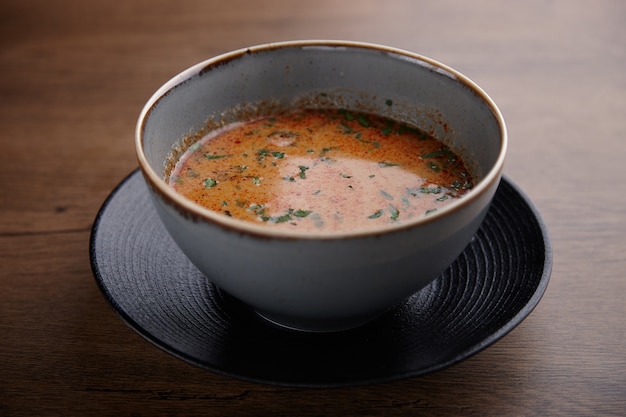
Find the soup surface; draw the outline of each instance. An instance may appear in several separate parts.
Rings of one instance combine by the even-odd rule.
[[[200,205],[228,216],[277,228],[319,232],[370,229],[427,215],[466,193],[472,186],[472,179],[462,160],[441,142],[419,130],[381,117],[341,110],[313,110],[308,109],[282,113],[270,117],[230,125],[212,132],[190,147],[179,159],[170,176],[169,183],[177,192]]]

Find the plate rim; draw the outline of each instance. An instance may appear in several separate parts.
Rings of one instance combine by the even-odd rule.
[[[543,245],[543,270],[535,288],[528,300],[510,319],[481,340],[455,353],[451,359],[416,370],[408,370],[393,375],[364,378],[357,380],[342,380],[338,382],[310,382],[282,381],[277,379],[253,377],[221,369],[217,366],[213,366],[165,342],[147,330],[128,313],[117,301],[105,284],[105,280],[97,263],[97,238],[101,221],[107,209],[123,187],[141,173],[139,168],[135,168],[120,181],[109,193],[98,210],[91,228],[89,242],[89,254],[92,273],[97,285],[105,300],[124,324],[154,346],[184,362],[214,373],[249,382],[288,387],[317,388],[348,387],[383,383],[423,376],[449,368],[477,354],[506,336],[527,318],[537,306],[547,290],[552,272],[553,260],[552,246],[546,224],[537,208],[519,186],[506,175],[502,175],[501,184],[504,183],[512,189],[526,205],[540,232]]]

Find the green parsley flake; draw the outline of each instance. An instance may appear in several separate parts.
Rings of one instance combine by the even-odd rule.
[[[220,155],[210,154],[206,153],[208,154],[204,154],[205,158],[209,160],[214,160],[226,158],[229,156],[227,155]]]
[[[393,200],[393,196],[386,192],[387,191],[381,190],[380,191],[380,195],[384,198],[388,200]]]
[[[438,194],[442,192],[442,188],[440,187],[420,187],[420,193],[427,194]]]
[[[398,209],[392,205],[389,206],[391,216],[390,217],[392,221],[397,221],[400,213]]]
[[[297,209],[299,210],[294,210],[289,212],[295,216],[295,217],[302,218],[306,217],[312,213],[313,212],[309,210],[305,210]]]
[[[204,188],[212,188],[216,186],[218,181],[212,178],[206,178],[203,183]]]
[[[291,215],[287,214],[274,218],[271,218],[272,222],[277,223],[283,223],[292,220],[292,219]]]

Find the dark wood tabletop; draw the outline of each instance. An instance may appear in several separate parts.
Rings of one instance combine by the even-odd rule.
[[[0,416],[69,416],[245,415],[306,416],[313,415],[618,416],[626,407],[626,3],[619,0],[581,1],[369,1],[205,0],[153,1],[2,0],[0,10]],[[90,263],[89,245],[92,226],[101,205],[117,184],[137,167],[133,141],[136,120],[144,103],[158,87],[180,71],[200,61],[231,50],[262,43],[297,39],[349,39],[387,45],[426,55],[459,70],[484,88],[500,107],[508,125],[510,144],[505,174],[528,195],[545,221],[553,251],[552,275],[547,291],[533,312],[509,334],[476,355],[439,372],[389,382],[332,388],[303,388],[249,382],[193,366],[150,344],[125,324],[105,300],[94,279]]]

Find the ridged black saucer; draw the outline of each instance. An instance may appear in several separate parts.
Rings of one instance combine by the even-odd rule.
[[[551,270],[551,250],[546,229],[533,205],[523,193],[507,179],[503,179],[485,221],[474,239],[450,268],[433,283],[375,321],[354,330],[335,333],[303,333],[286,330],[271,325],[210,283],[188,260],[171,240],[157,216],[139,171],[134,171],[111,194],[98,214],[92,231],[90,252],[92,266],[96,281],[108,302],[129,326],[153,344],[179,358],[203,368],[245,380],[289,386],[344,386],[388,381],[437,371],[464,360],[500,339],[527,317],[540,300],[547,286]]]

